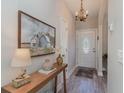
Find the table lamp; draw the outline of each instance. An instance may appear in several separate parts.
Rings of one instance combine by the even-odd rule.
[[[19,48],[20,49],[16,49],[15,54],[12,60],[11,66],[14,67],[20,67],[24,70],[23,74],[19,77],[17,78],[23,78],[21,79],[26,78],[23,76],[26,76],[26,67],[30,65],[31,65],[31,61],[30,50],[29,49]]]

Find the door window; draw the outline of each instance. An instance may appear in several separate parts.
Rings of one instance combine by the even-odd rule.
[[[83,40],[83,51],[86,55],[87,54],[89,53],[90,43],[87,37],[86,36]]]

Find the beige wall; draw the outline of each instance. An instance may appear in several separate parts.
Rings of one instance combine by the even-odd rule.
[[[123,50],[123,11],[122,13],[123,7],[123,0],[109,0],[108,7],[108,25],[113,24],[113,32],[108,31],[108,93],[123,93],[123,67],[122,63],[119,63],[118,60],[118,49]]]
[[[11,82],[11,80],[15,78],[21,73],[20,68],[14,68],[10,66],[11,62],[14,52],[17,47],[17,21],[17,14],[18,10],[21,10],[43,21],[55,27],[56,27],[56,46],[59,46],[59,35],[58,18],[59,12],[55,10],[58,9],[58,4],[61,5],[61,9],[58,11],[64,11],[60,13],[67,19],[67,20],[70,25],[69,26],[69,63],[68,61],[70,70],[72,69],[75,63],[75,27],[73,19],[72,21],[72,16],[69,10],[63,2],[62,0],[2,0],[2,62],[1,66],[2,72],[2,77],[1,82],[2,80],[2,86],[10,82]],[[55,62],[55,57],[57,56],[53,54],[53,55],[44,56],[36,57],[32,58],[32,65],[27,68],[28,72],[31,73],[41,68],[41,66],[44,61],[44,59],[48,58],[51,59],[52,62]],[[42,88],[42,93],[44,93],[47,88],[46,86],[43,90]],[[47,85],[50,86],[50,84]],[[73,57],[72,59],[70,58]],[[71,47],[72,46],[74,47]]]
[[[88,16],[87,21],[86,22],[82,22],[78,21],[76,23],[76,30],[86,29],[93,28],[97,28],[98,26],[98,18],[96,16],[96,18]]]
[[[102,36],[102,53],[103,55],[107,53],[108,53],[108,16],[106,14],[104,17],[103,23]],[[107,12],[107,11],[106,10],[106,12]]]
[[[67,22],[68,26],[68,55],[69,67],[68,68],[70,72],[73,68],[74,66],[75,68],[76,62],[76,58],[75,49],[76,43],[75,45],[76,41],[76,36],[75,25],[75,21],[73,16],[71,12],[65,2],[62,1],[64,0],[59,0],[57,1],[57,5],[58,9],[57,7],[58,12],[58,16],[61,17],[63,17],[66,22]]]
[[[102,31],[102,53],[103,55],[108,53],[108,1],[107,0],[103,0],[104,2],[104,14],[103,15],[102,28],[103,26]]]

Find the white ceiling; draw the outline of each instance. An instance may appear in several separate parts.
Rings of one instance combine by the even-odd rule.
[[[98,16],[99,9],[100,5],[100,0],[83,0],[83,6],[85,10],[88,10],[88,17],[97,18]],[[80,0],[65,0],[65,1],[73,14],[75,15],[75,12],[78,11],[79,11],[81,2]]]

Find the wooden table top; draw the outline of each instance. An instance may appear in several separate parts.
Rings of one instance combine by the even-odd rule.
[[[55,64],[54,67],[57,68],[56,70],[46,75],[47,74],[38,73],[40,72],[35,72],[30,75],[31,77],[31,83],[29,83],[19,88],[17,88],[17,89],[12,86],[12,83],[9,84],[4,86],[2,89],[8,93],[34,93],[38,91],[40,89],[51,80],[56,76],[67,67],[67,64],[63,64],[62,66],[57,66],[59,65]]]

